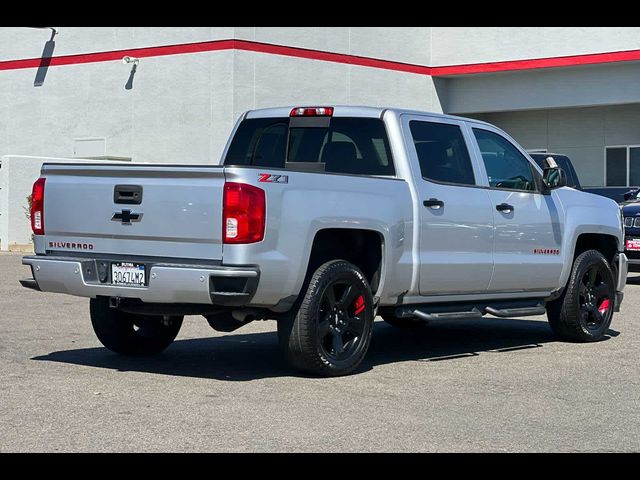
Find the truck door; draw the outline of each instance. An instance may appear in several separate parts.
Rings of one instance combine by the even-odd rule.
[[[412,167],[420,202],[418,206],[420,222],[419,234],[420,258],[419,289],[421,295],[484,293],[490,282],[493,265],[492,251],[493,245],[493,215],[487,190],[478,186],[476,180],[481,167],[472,161],[467,145],[464,124],[454,120],[430,117],[410,116],[403,120],[403,129],[410,134],[412,144],[407,146],[410,155],[415,156]]]
[[[524,153],[508,139],[491,127],[479,126],[471,128],[478,144],[473,147],[480,149],[475,153],[482,158],[488,183],[495,224],[494,259],[494,271],[489,288],[489,292],[530,291],[549,291],[557,288],[563,264],[561,252],[562,236],[560,217],[562,213],[558,208],[553,194],[542,194],[540,176]]]

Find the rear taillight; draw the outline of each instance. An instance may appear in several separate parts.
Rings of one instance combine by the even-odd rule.
[[[31,207],[30,214],[32,230],[35,235],[44,235],[44,200],[45,178],[39,178],[33,185],[31,201]]]
[[[291,110],[290,115],[291,117],[300,116],[332,116],[334,111],[334,107],[296,107]]]
[[[231,182],[226,182],[224,186],[223,201],[223,243],[232,244],[241,244],[254,243],[263,240],[266,220],[266,202],[264,190],[251,185]]]

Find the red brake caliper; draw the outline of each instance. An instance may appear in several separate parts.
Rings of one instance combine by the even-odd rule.
[[[356,298],[353,306],[354,308],[354,315],[358,315],[359,314],[363,311],[365,310],[365,304],[363,295],[361,295]]]
[[[603,315],[606,314],[610,307],[610,300],[608,299],[604,299],[600,304],[598,307],[598,309],[599,313]]]

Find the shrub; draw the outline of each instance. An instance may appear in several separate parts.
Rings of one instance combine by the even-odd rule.
[[[32,196],[30,193],[30,195],[26,197],[27,202],[27,206],[25,207],[23,207],[25,214],[26,217],[29,221],[31,218],[31,212],[32,200]]]

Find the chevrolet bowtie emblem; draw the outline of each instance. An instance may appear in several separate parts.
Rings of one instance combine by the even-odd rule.
[[[120,212],[115,212],[112,217],[111,221],[119,221],[123,224],[127,224],[129,225],[133,222],[140,222],[143,215],[142,213],[137,213],[130,211],[132,210],[124,209]]]

